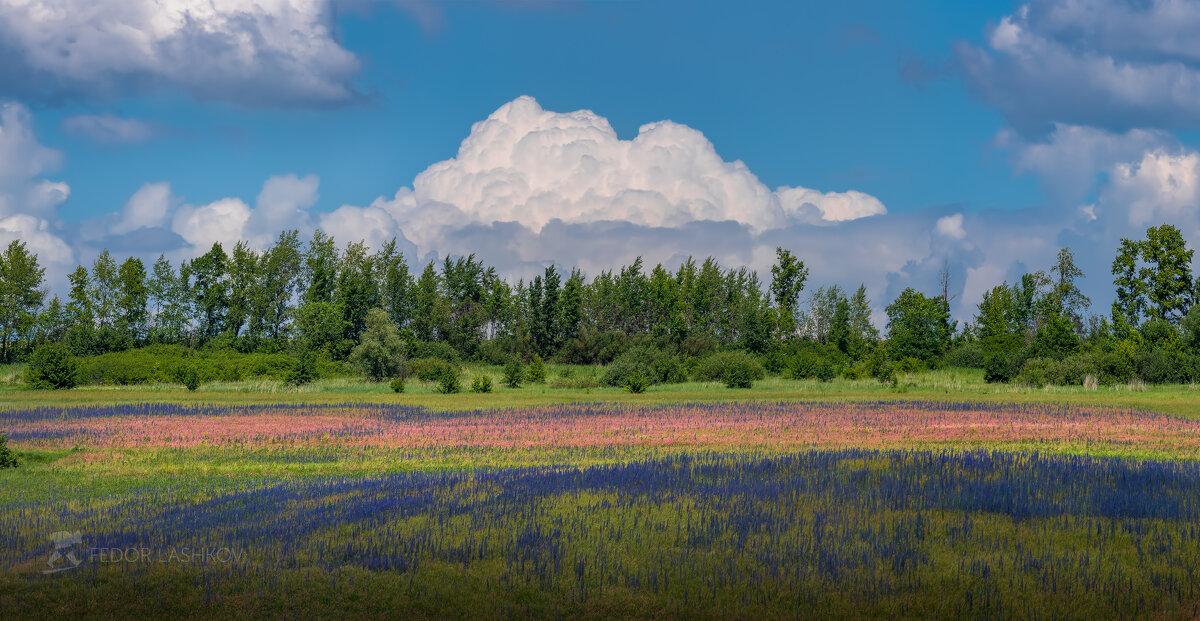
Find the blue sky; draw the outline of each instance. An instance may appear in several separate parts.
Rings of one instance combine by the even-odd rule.
[[[213,243],[245,238],[264,244],[282,227],[333,229],[340,241],[398,235],[414,259],[475,251],[516,277],[552,261],[596,271],[645,254],[652,263],[697,253],[765,270],[775,244],[792,247],[811,265],[816,284],[867,285],[879,306],[905,286],[929,289],[943,264],[954,273],[963,316],[986,289],[1025,270],[1047,268],[1058,246],[1071,245],[1079,254],[1100,313],[1111,297],[1107,266],[1117,239],[1166,220],[1196,234],[1195,147],[1200,108],[1200,45],[1193,42],[1200,6],[1186,0],[1034,2],[520,2],[397,0],[142,1],[0,0],[0,100],[7,110],[0,139],[0,237],[18,237],[41,249],[53,280],[100,250],[186,259]],[[639,127],[659,121],[674,122],[640,138]],[[61,13],[32,11],[40,5],[73,8]]]

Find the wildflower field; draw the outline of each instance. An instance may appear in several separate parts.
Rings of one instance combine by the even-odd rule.
[[[1048,404],[876,401],[855,403],[755,402],[651,405],[583,403],[496,410],[444,411],[387,403],[332,405],[279,404],[246,406],[161,404],[20,408],[0,411],[0,427],[23,462],[19,469],[0,471],[0,611],[22,618],[222,617],[315,618],[509,618],[513,617],[734,618],[1195,618],[1200,609],[1200,421],[1148,411]],[[79,539],[55,542],[50,535],[66,532]]]

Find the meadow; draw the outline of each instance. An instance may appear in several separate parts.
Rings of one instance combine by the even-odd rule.
[[[0,609],[21,618],[378,618],[613,618],[1196,618],[1200,607],[1200,422],[1191,386],[1035,390],[995,389],[957,368],[913,376],[891,388],[866,382],[766,380],[747,392],[712,384],[663,385],[636,396],[606,388],[561,385],[589,371],[552,368],[550,383],[481,394],[441,395],[416,382],[401,396],[376,385],[343,380],[297,388],[251,382],[207,385],[193,394],[171,386],[97,388],[48,393],[1,389],[0,425],[23,464],[0,472]],[[59,531],[80,532],[74,558],[48,564]]]

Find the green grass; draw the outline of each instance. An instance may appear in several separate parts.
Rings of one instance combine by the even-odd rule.
[[[773,376],[755,383],[753,389],[731,389],[718,382],[690,382],[650,386],[644,394],[631,394],[622,388],[598,385],[603,370],[587,366],[549,365],[546,384],[525,384],[515,390],[504,386],[501,366],[469,364],[464,366],[464,389],[475,374],[488,374],[493,380],[492,394],[439,394],[436,383],[410,379],[403,394],[395,395],[386,382],[374,383],[357,378],[324,379],[299,387],[272,380],[250,380],[235,382],[212,382],[191,393],[178,384],[159,384],[132,386],[86,386],[64,391],[29,391],[22,386],[0,382],[0,408],[51,406],[55,407],[144,402],[236,404],[291,403],[396,402],[444,410],[502,409],[570,402],[613,402],[646,404],[746,400],[794,401],[937,400],[1015,403],[1030,402],[1145,409],[1188,417],[1200,417],[1200,389],[1195,385],[1118,385],[1089,389],[1079,386],[1034,388],[1020,385],[987,384],[981,370],[953,368],[902,376],[894,387],[871,379],[859,380],[836,379],[828,383],[815,380],[793,380]],[[16,372],[11,366],[0,369],[0,378]]]

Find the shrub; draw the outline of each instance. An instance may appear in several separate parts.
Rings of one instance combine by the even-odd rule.
[[[188,391],[196,391],[201,384],[200,378],[197,371],[193,366],[185,371],[182,382]]]
[[[475,393],[488,393],[492,392],[492,382],[490,377],[486,375],[476,375],[473,379],[470,389],[470,392]]]
[[[372,308],[366,316],[366,328],[361,336],[360,342],[352,351],[349,358],[352,365],[371,381],[380,382],[401,373],[405,359],[407,347],[401,339],[397,328],[384,309]]]
[[[834,364],[830,361],[826,359],[822,359],[818,365],[817,368],[815,377],[822,382],[828,382],[833,380],[837,374],[837,370]]]
[[[511,358],[505,365],[503,373],[505,385],[510,388],[519,388],[524,376],[522,366],[516,358]]]
[[[392,390],[396,393],[403,393],[405,390],[405,383],[403,377],[396,377],[390,382],[390,386]]]
[[[637,372],[651,385],[661,383],[675,383],[684,381],[687,377],[682,363],[677,356],[653,347],[639,346],[628,350],[610,364],[602,380],[604,384],[612,386],[624,386],[631,374]]]
[[[440,378],[437,390],[441,393],[446,394],[459,393],[461,389],[459,374],[457,370],[451,367],[451,371],[443,374]]]
[[[408,363],[408,371],[422,381],[431,382],[439,381],[443,376],[451,374],[457,376],[458,370],[453,364],[444,360],[437,358],[419,358]]]
[[[612,362],[629,347],[628,339],[624,334],[614,331],[598,331],[588,327],[576,337],[566,342],[561,350],[560,355],[565,362],[573,364],[608,364]]]
[[[759,378],[762,372],[762,367],[753,359],[733,361],[726,366],[722,379],[727,388],[751,388],[755,380]]]
[[[918,372],[924,370],[925,366],[921,360],[914,357],[904,357],[892,363],[892,370],[898,375],[910,375]]]
[[[987,360],[982,346],[977,342],[967,342],[960,345],[949,352],[946,357],[945,362],[948,366],[967,368],[985,368]]]
[[[1147,351],[1139,352],[1135,359],[1135,364],[1137,371],[1137,376],[1149,384],[1169,383],[1176,379],[1178,369],[1168,354],[1161,348],[1155,347]]]
[[[810,350],[804,350],[792,356],[788,361],[787,368],[790,375],[793,379],[808,379],[816,377],[821,360],[818,354]]]
[[[7,446],[7,439],[5,435],[0,432],[0,469],[9,468],[15,468],[19,466],[19,462],[14,454]]]
[[[625,388],[631,393],[637,394],[644,393],[648,386],[648,380],[640,373],[635,371],[628,376],[625,383]]]
[[[316,362],[315,355],[310,352],[304,352],[298,358],[291,372],[287,375],[286,382],[291,385],[298,386],[310,383],[316,378]]]
[[[65,344],[58,343],[47,343],[37,347],[30,356],[26,373],[26,381],[29,387],[36,389],[65,389],[75,387],[78,381],[78,363]]]
[[[744,367],[750,369],[754,380],[760,380],[765,378],[766,372],[762,365],[753,356],[741,351],[728,351],[714,354],[700,360],[693,371],[693,378],[699,381],[724,381],[730,369]]]
[[[544,362],[536,353],[530,363],[527,373],[527,377],[530,383],[540,384],[546,382],[546,368]]]
[[[984,367],[984,373],[985,381],[989,383],[1006,383],[1012,380],[1016,375],[1013,363],[1012,356],[1002,351],[992,351],[987,357]]]

